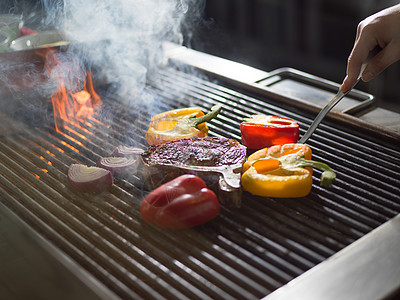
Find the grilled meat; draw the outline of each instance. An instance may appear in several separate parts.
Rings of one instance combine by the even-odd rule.
[[[231,203],[238,207],[241,203],[240,174],[246,155],[246,148],[233,139],[210,137],[198,138],[184,139],[151,146],[141,155],[145,166],[144,173],[147,182],[150,189],[154,189],[161,184],[173,179],[180,175],[187,173],[193,174],[198,176],[205,180],[208,186],[216,191],[221,202],[227,204]]]

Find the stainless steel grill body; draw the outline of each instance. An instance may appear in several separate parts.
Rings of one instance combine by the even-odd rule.
[[[332,189],[319,187],[319,171],[315,171],[313,190],[307,197],[296,199],[280,199],[256,197],[245,192],[240,210],[223,206],[219,218],[193,229],[174,231],[163,230],[145,223],[141,219],[139,208],[142,200],[147,193],[141,180],[135,176],[124,179],[116,179],[112,190],[99,195],[79,194],[72,191],[67,184],[67,166],[77,162],[93,166],[101,156],[108,156],[116,146],[123,144],[146,148],[145,134],[151,115],[171,109],[196,105],[207,111],[216,103],[223,104],[223,109],[218,118],[209,122],[210,135],[227,137],[240,140],[239,123],[250,114],[271,114],[292,118],[298,122],[303,133],[312,121],[313,113],[290,104],[289,98],[230,83],[214,82],[167,67],[150,80],[146,89],[153,97],[155,106],[151,111],[139,102],[130,106],[109,94],[103,93],[104,108],[102,112],[79,126],[67,124],[62,133],[56,132],[51,124],[45,121],[38,125],[3,115],[0,133],[0,191],[1,203],[8,207],[44,238],[64,253],[119,297],[125,299],[155,299],[159,298],[182,299],[260,299],[328,258],[400,213],[400,153],[394,139],[353,124],[332,117],[324,121],[308,143],[313,151],[313,159],[328,163],[338,175]]]

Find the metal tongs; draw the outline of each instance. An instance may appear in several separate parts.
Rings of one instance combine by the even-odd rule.
[[[364,70],[365,70],[366,64],[363,64],[360,73],[357,80],[353,86],[347,91],[343,93],[340,89],[330,102],[321,110],[310,126],[306,132],[299,141],[299,143],[305,143],[310,137],[316,129],[328,112],[346,95],[356,86],[359,81]]]

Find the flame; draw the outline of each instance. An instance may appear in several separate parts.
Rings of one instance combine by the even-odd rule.
[[[51,98],[54,114],[54,118],[56,129],[60,133],[59,125],[63,123],[62,121],[67,122],[79,127],[79,122],[83,122],[94,114],[94,110],[100,106],[102,102],[100,98],[94,90],[92,83],[91,74],[87,71],[87,76],[83,82],[83,90],[73,93],[67,90],[64,82],[60,82],[59,87],[55,94]],[[86,83],[90,82],[90,84]]]
[[[52,165],[52,163],[53,162],[49,161],[42,156],[38,157],[45,162],[50,165]]]
[[[68,62],[69,65],[72,64],[72,68],[59,59],[54,51],[48,48],[46,59],[45,68],[52,78],[58,79],[56,92],[52,95],[51,100],[53,108],[55,127],[57,132],[61,132],[59,127],[65,123],[69,123],[81,128],[79,124],[81,122],[86,122],[87,119],[92,117],[95,112],[101,105],[102,101],[94,89],[93,84],[92,76],[90,72],[82,72],[79,67],[77,62]],[[78,89],[83,86],[81,90]]]

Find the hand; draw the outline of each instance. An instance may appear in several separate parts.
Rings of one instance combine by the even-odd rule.
[[[347,75],[340,88],[342,92],[347,92],[356,82],[360,74],[362,65],[367,64],[363,72],[361,78],[364,82],[368,82],[374,78],[389,66],[400,59],[400,4],[381,11],[365,19],[358,24],[356,39],[351,53],[348,58]],[[379,49],[378,53],[372,56],[368,62],[370,52],[377,48]]]

